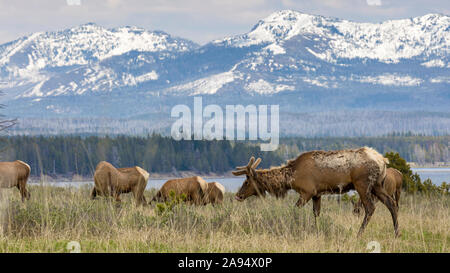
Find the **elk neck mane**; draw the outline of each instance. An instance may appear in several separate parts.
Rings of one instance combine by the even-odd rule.
[[[264,169],[256,170],[257,174],[257,180],[264,189],[271,194],[277,197],[285,197],[288,190],[292,189],[292,184],[294,177],[294,164],[295,160],[289,160],[285,165],[274,167],[268,169]]]

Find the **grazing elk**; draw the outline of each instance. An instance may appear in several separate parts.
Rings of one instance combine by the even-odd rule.
[[[221,204],[223,202],[223,198],[225,193],[225,189],[223,185],[217,182],[209,182],[211,183],[207,183],[207,188],[205,196],[205,203],[217,204]]]
[[[16,161],[12,162],[0,162],[0,188],[9,188],[16,187],[19,189],[22,199],[22,203],[26,198],[27,200],[30,198],[30,194],[26,188],[26,184],[30,174],[31,170],[30,166],[26,163],[17,159]]]
[[[108,196],[114,197],[116,201],[120,202],[120,194],[132,192],[136,200],[136,205],[146,205],[146,201],[144,195],[144,191],[148,182],[149,174],[148,172],[138,166],[126,168],[116,168],[108,162],[102,161],[97,165],[94,175],[95,185],[90,198],[95,199],[97,195]]]
[[[194,176],[196,177],[183,178],[168,180],[164,184],[151,201],[150,203],[154,201],[160,202],[164,202],[170,200],[170,192],[174,192],[177,197],[183,194],[187,197],[185,201],[198,205],[205,204],[205,194],[207,190],[207,182],[198,176]]]
[[[313,198],[313,211],[315,217],[319,216],[321,198],[323,194],[347,192],[354,189],[359,193],[365,210],[365,216],[357,236],[362,234],[375,209],[373,195],[380,199],[387,207],[391,214],[396,236],[399,236],[396,205],[394,201],[386,192],[381,184],[386,174],[386,159],[372,148],[364,147],[359,149],[332,151],[313,151],[304,153],[295,159],[288,161],[286,165],[262,170],[255,170],[262,159],[252,157],[247,166],[239,167],[232,173],[237,176],[246,174],[246,179],[236,195],[236,199],[241,201],[250,196],[254,195],[261,196],[267,192],[278,197],[284,197],[289,189],[293,189],[301,195],[296,205],[300,207],[306,204],[309,200]]]
[[[394,168],[387,168],[386,172],[386,176],[382,183],[382,184],[388,195],[390,195],[394,200],[397,207],[399,206],[399,203],[402,185],[403,180],[403,176],[401,172]],[[352,202],[354,206],[353,212],[358,215],[360,214],[362,205],[361,199],[360,199],[356,202],[355,203],[352,198]]]

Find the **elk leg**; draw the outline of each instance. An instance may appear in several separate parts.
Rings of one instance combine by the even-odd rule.
[[[154,202],[161,202],[162,198],[162,195],[160,191],[158,191],[154,197],[150,200],[148,204],[150,205]]]
[[[395,202],[392,197],[388,195],[386,191],[379,185],[374,185],[373,190],[374,193],[379,199],[389,210],[391,214],[393,222],[395,234],[396,237],[399,237],[400,235],[398,228],[398,207],[397,207]]]
[[[18,186],[17,186],[20,192],[21,196],[22,203],[23,201],[24,203],[25,199],[29,200],[30,196],[30,195],[26,189],[25,183],[23,181],[19,181]]]
[[[354,214],[359,216],[361,213],[362,202],[361,199],[358,199],[358,201],[353,203],[354,207],[353,212]]]
[[[27,196],[27,192],[25,188],[25,187],[22,187],[20,191],[21,191],[21,198],[22,202],[26,201],[24,200],[29,198]]]
[[[120,195],[121,194],[117,191],[115,191],[112,193],[114,198],[116,202],[121,202]]]
[[[399,207],[399,203],[401,192],[401,190],[399,189],[397,189],[395,193],[395,198],[397,209],[397,211]]]
[[[303,207],[311,198],[312,196],[313,195],[305,192],[301,192],[299,193],[300,195],[299,199],[296,203],[297,208],[298,207]]]
[[[309,194],[305,192],[300,192],[300,196],[298,201],[296,202],[296,206],[300,208],[302,207],[311,199],[312,195],[313,194]],[[320,204],[320,201],[319,202]],[[316,220],[316,217],[315,218]]]
[[[315,196],[312,198],[313,202],[313,212],[315,217],[318,217],[320,215],[321,203],[321,197],[319,196]]]
[[[138,206],[142,205],[140,204],[146,205],[146,201],[145,198],[143,194],[143,190],[141,189],[136,189],[138,190],[133,190],[133,194],[136,200],[136,205]]]
[[[94,200],[95,199],[97,195],[97,191],[95,187],[94,187],[91,193],[91,199]]]
[[[141,201],[141,198],[139,194],[138,189],[137,191],[135,187],[132,191],[134,197],[136,202],[136,206],[139,206]]]
[[[375,210],[375,206],[371,198],[367,198],[366,196],[361,196],[361,199],[364,206],[365,211],[365,215],[361,226],[358,233],[358,236],[361,236],[365,229],[365,228],[370,220]]]
[[[355,188],[359,195],[365,211],[365,215],[362,223],[358,233],[358,237],[361,236],[365,229],[365,228],[370,220],[375,210],[375,207],[371,194],[367,192],[368,185],[367,185],[365,180],[359,180],[354,183]]]
[[[142,194],[141,203],[143,206],[147,206],[147,202],[145,197],[144,194]]]
[[[298,207],[303,207],[307,202],[306,200],[301,197],[299,197],[299,198],[295,205]]]
[[[321,196],[314,196],[313,198],[312,196],[313,204],[313,211],[315,223],[315,226],[318,232],[317,226],[318,228],[317,221],[317,216],[318,218],[320,214],[321,204]]]
[[[25,199],[25,195],[23,191],[22,187],[19,186],[19,190],[21,195],[21,199],[23,203]]]

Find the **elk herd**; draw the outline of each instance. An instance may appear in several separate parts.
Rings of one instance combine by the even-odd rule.
[[[355,214],[359,214],[363,207],[365,214],[358,235],[362,234],[375,210],[375,203],[378,199],[385,205],[391,214],[395,235],[399,237],[398,220],[398,207],[403,176],[395,169],[386,167],[388,160],[372,148],[363,147],[358,149],[353,149],[333,151],[312,151],[303,153],[295,159],[287,161],[284,165],[267,169],[256,169],[262,160],[251,157],[246,166],[237,167],[232,173],[236,176],[245,176],[245,180],[234,197],[238,201],[242,201],[251,196],[257,196],[262,197],[269,194],[279,198],[284,198],[289,190],[297,192],[300,196],[295,206],[302,207],[312,199],[313,213],[316,219],[320,214],[321,204],[321,196],[327,194],[342,194],[354,189],[359,194],[359,201],[353,202]],[[91,199],[101,196],[111,197],[119,203],[121,193],[132,193],[138,206],[168,201],[172,195],[183,196],[183,200],[193,205],[220,204],[224,201],[225,187],[217,182],[208,183],[199,176],[168,180],[147,204],[144,194],[150,174],[139,166],[124,168],[117,168],[107,162],[103,161],[97,164],[94,175],[94,187],[91,193]],[[26,183],[30,173],[30,166],[24,162],[19,160],[12,162],[0,162],[0,188],[18,187],[23,201],[31,197],[26,188]]]

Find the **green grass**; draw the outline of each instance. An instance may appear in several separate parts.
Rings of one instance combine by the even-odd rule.
[[[294,206],[298,197],[296,193],[289,194],[286,199],[266,198],[250,198],[242,202],[233,201],[234,195],[227,192],[223,205],[214,207],[210,205],[199,207],[181,204],[166,208],[159,206],[136,207],[131,195],[123,195],[121,205],[107,198],[89,199],[91,188],[59,188],[47,186],[30,186],[31,198],[28,202],[22,203],[17,189],[6,190],[10,200],[3,233],[0,237],[0,252],[67,252],[67,242],[76,241],[80,243],[82,252],[369,252],[366,248],[368,241],[379,241],[382,252],[449,252],[450,238],[450,196],[441,196],[403,195],[400,206],[399,221],[402,237],[395,239],[393,231],[391,218],[387,209],[378,201],[375,213],[361,239],[356,236],[363,217],[353,216],[351,202],[338,202],[332,198],[322,198],[322,212],[315,227],[311,202],[301,209]],[[145,192],[147,201],[155,194],[154,190]]]

